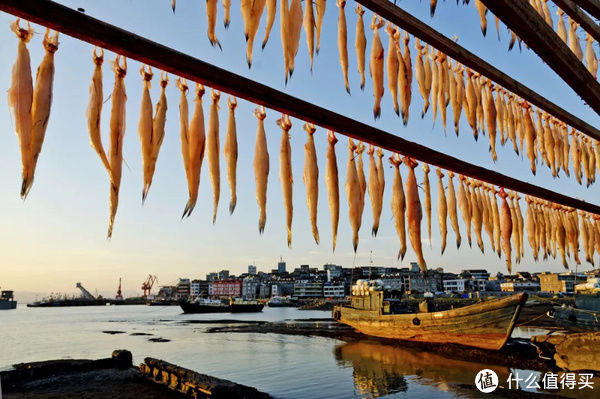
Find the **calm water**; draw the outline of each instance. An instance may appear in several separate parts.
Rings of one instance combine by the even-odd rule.
[[[437,354],[363,342],[347,343],[327,338],[261,334],[226,333],[222,334],[208,334],[204,332],[211,324],[194,324],[185,321],[229,319],[274,321],[297,318],[316,318],[329,317],[329,312],[313,311],[302,311],[292,308],[267,308],[259,314],[183,315],[179,307],[125,306],[33,309],[20,306],[17,310],[0,312],[0,369],[7,368],[14,363],[59,358],[96,358],[109,356],[113,349],[130,349],[134,356],[134,363],[141,363],[146,356],[156,357],[207,374],[253,386],[278,398],[366,398],[379,397],[418,398],[495,397],[475,390],[473,384],[476,373],[483,368],[492,368],[499,376],[501,381],[506,379],[511,369],[445,358]],[[600,381],[596,381],[594,391],[560,392],[575,397],[595,397],[600,390]],[[518,336],[527,336],[538,331],[519,330],[514,333]],[[147,339],[160,337],[171,341],[161,343],[151,342]],[[125,333],[113,335],[104,334],[104,330],[121,331]],[[132,333],[147,333],[153,336],[136,336]]]

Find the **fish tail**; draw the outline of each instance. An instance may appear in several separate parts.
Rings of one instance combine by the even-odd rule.
[[[230,202],[229,209],[230,214],[233,214],[234,211],[236,206],[237,200],[234,198],[232,198]]]
[[[292,238],[292,234],[291,229],[288,228],[287,231],[287,242],[288,248],[291,248]]]
[[[187,203],[183,213],[182,215],[182,219],[185,217],[189,217],[191,214],[196,204],[196,199],[194,199],[190,198]]]

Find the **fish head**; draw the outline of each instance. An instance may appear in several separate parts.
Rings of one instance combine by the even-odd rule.
[[[382,149],[380,148],[378,148],[377,151],[377,156],[381,159],[383,158],[384,154]]]
[[[346,4],[346,1],[344,0],[337,0],[336,3],[337,6],[341,8],[344,8]]]
[[[430,168],[428,164],[426,163],[422,163],[422,168],[424,173],[427,174],[430,172]]]
[[[362,16],[365,12],[361,5],[359,4],[357,4],[357,7],[355,9],[356,14],[360,17],[362,17]]]
[[[444,177],[444,175],[441,169],[442,168],[437,167],[439,168],[436,168],[436,173],[437,175],[440,179]]]
[[[418,165],[417,161],[415,159],[405,156],[403,159],[404,164],[413,169]]]
[[[311,136],[316,132],[316,128],[314,124],[308,122],[303,125],[303,129]]]

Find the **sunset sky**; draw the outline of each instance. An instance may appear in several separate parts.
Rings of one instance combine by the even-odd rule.
[[[270,158],[266,229],[263,236],[258,234],[258,213],[252,164],[256,129],[253,104],[240,100],[236,115],[239,146],[238,175],[238,205],[233,215],[228,215],[229,195],[223,156],[221,160],[221,195],[216,225],[212,224],[212,193],[206,161],[203,165],[198,203],[190,219],[180,220],[187,198],[187,187],[180,150],[178,105],[179,95],[173,75],[167,89],[168,105],[166,135],[157,164],[153,183],[144,207],[141,202],[142,178],[140,147],[137,130],[141,92],[140,64],[130,59],[126,83],[128,96],[123,175],[119,206],[112,240],[107,241],[109,186],[107,174],[89,143],[85,113],[93,65],[91,59],[93,46],[61,34],[56,66],[52,111],[33,187],[26,201],[20,200],[21,171],[20,152],[5,94],[0,97],[0,119],[5,127],[0,139],[0,287],[20,292],[74,292],[74,284],[79,281],[86,287],[112,297],[121,276],[125,293],[138,295],[142,282],[149,273],[157,275],[161,284],[173,283],[178,277],[204,278],[206,273],[226,268],[239,275],[250,263],[265,271],[274,268],[281,255],[290,269],[304,263],[316,267],[330,262],[348,267],[368,264],[370,250],[376,265],[405,266],[416,259],[410,246],[403,262],[396,261],[399,245],[390,210],[392,170],[386,162],[386,186],[381,226],[377,238],[371,237],[372,219],[368,196],[363,218],[358,251],[354,256],[344,189],[347,155],[347,139],[340,135],[337,152],[340,175],[340,228],[336,252],[332,252],[330,219],[324,179],[325,169],[326,130],[320,128],[315,135],[320,172],[319,213],[320,246],[315,244],[311,234],[302,175],[306,135],[299,120],[292,119],[291,141],[294,178],[293,248],[287,249],[285,221],[279,174],[279,147],[281,132],[275,122],[281,115],[267,109],[266,127]],[[90,15],[267,85],[411,140],[476,164],[597,204],[598,187],[583,188],[572,178],[553,179],[548,168],[539,166],[536,178],[530,173],[528,160],[517,157],[510,146],[498,147],[498,160],[494,165],[488,152],[487,136],[475,142],[466,120],[462,117],[460,135],[457,139],[450,122],[445,136],[439,115],[433,126],[431,111],[421,120],[422,103],[415,80],[408,127],[394,113],[386,83],[381,119],[373,121],[372,81],[368,75],[365,90],[360,90],[354,48],[356,14],[352,0],[346,6],[351,97],[345,93],[337,49],[337,6],[329,0],[324,22],[321,47],[311,75],[303,31],[294,75],[285,87],[278,15],[265,51],[260,50],[264,29],[264,15],[254,47],[254,63],[250,71],[246,65],[243,25],[237,1],[233,4],[230,29],[223,29],[221,1],[218,8],[217,34],[224,51],[211,47],[207,37],[204,1],[178,1],[175,15],[168,0],[119,0],[91,1],[58,1],[73,8],[81,7]],[[596,127],[600,118],[532,52],[526,49],[507,52],[509,36],[503,24],[500,30],[501,42],[497,40],[493,17],[489,15],[487,39],[482,36],[475,7],[440,1],[435,17],[430,19],[428,2],[400,1],[400,6],[449,37],[457,36],[459,43],[510,75]],[[447,251],[441,256],[436,214],[437,178],[432,167],[433,235],[430,244],[422,224],[424,254],[430,268],[440,267],[456,273],[464,268],[486,268],[492,272],[506,272],[505,261],[493,253],[485,236],[486,255],[464,243],[457,251],[454,234],[449,230]],[[8,27],[15,17],[0,12],[0,92],[8,90],[18,40]],[[522,264],[513,266],[513,271],[562,271],[559,261],[534,263],[528,247]],[[29,45],[33,74],[41,61],[43,28],[35,25],[36,34]],[[104,95],[107,100],[115,77],[109,67],[114,54],[107,51],[104,66]],[[102,129],[104,144],[107,149],[110,100],[104,106]],[[224,142],[227,115],[226,96],[221,96],[221,146]],[[155,104],[160,88],[156,69],[151,95]],[[368,27],[373,13],[367,11],[367,63],[372,34]],[[380,34],[386,50],[388,37],[382,28]],[[210,101],[206,95],[204,112],[207,118]],[[421,182],[422,172],[419,166],[416,179]],[[414,38],[410,44],[414,62]],[[555,6],[550,7],[556,24]]]

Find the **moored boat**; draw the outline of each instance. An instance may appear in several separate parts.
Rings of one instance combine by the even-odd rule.
[[[267,303],[267,307],[296,307],[297,303],[294,302],[288,297],[273,296]]]
[[[216,300],[204,298],[198,298],[193,301],[183,301],[179,303],[184,313],[236,313],[259,312],[263,311],[264,304],[253,301],[246,301],[237,299],[221,300]]]
[[[7,290],[3,290],[2,292],[1,290],[0,303],[0,310],[9,310],[16,309],[17,305],[17,301],[15,301],[13,295],[13,291]]]
[[[547,315],[553,317],[557,325],[563,328],[576,331],[600,331],[600,297],[596,295],[580,295],[575,298],[575,307],[571,306],[555,306]]]
[[[442,344],[451,343],[491,350],[499,350],[506,343],[514,328],[520,312],[527,299],[527,293],[522,293],[499,299],[490,300],[459,308],[445,311],[427,311],[416,313],[403,313],[398,300],[384,298],[384,291],[372,286],[366,289],[354,290],[350,306],[335,306],[333,312],[333,317],[341,323],[349,325],[364,334],[383,338]]]

